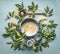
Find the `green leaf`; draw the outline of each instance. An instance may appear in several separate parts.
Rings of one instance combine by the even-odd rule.
[[[8,25],[9,29],[11,26],[11,24],[9,22]]]
[[[20,32],[16,31],[16,35],[20,37],[20,35],[21,37]]]
[[[43,14],[43,15],[47,17],[47,14]]]
[[[53,15],[54,14],[49,14],[49,17]]]
[[[56,35],[53,37],[49,37],[53,40],[54,40]]]
[[[8,42],[5,44],[13,44],[13,42]]]
[[[16,29],[16,27],[11,27],[10,26],[9,31],[12,31]]]
[[[54,20],[50,20],[49,22],[51,23],[51,27],[55,28],[59,25],[57,24],[56,23],[55,25]]]
[[[49,12],[49,14],[52,14],[53,13],[53,9],[52,8]]]
[[[32,6],[28,6],[29,9],[27,10],[29,11],[33,10],[33,7]]]
[[[14,50],[18,49],[18,45],[14,44],[14,46],[13,44]]]
[[[38,9],[38,5],[35,5],[33,1],[31,6],[30,4],[28,7],[28,11],[30,11],[34,12]]]
[[[46,13],[50,12],[49,11],[49,7],[47,5],[46,9]]]
[[[53,9],[50,9],[48,6],[45,8],[44,9],[46,13],[44,14],[47,18],[47,15],[49,17],[53,15],[52,12],[53,14]]]
[[[57,24],[53,24],[52,27],[55,28],[59,25]]]
[[[42,47],[40,45],[40,50],[42,53]]]
[[[7,15],[7,19],[10,19],[9,15],[8,17]]]
[[[16,42],[14,36],[11,37],[11,39],[14,41],[12,42]]]
[[[36,5],[35,10],[39,9],[38,8],[38,5]]]
[[[33,1],[32,4],[33,8],[35,5]]]
[[[6,32],[9,33],[9,28],[7,27],[5,27]]]
[[[14,50],[15,51],[18,47],[15,47]]]
[[[47,14],[49,12],[49,8],[48,6],[45,8],[44,9]]]
[[[14,17],[17,19],[19,19],[19,17],[17,16]]]
[[[14,15],[14,10],[11,14],[11,17],[15,16]]]
[[[21,5],[17,4],[14,5],[19,8],[21,7]]]
[[[11,46],[11,48],[14,48],[15,50],[16,44],[14,42]]]
[[[48,21],[52,24],[54,23],[54,20],[52,20]]]
[[[26,37],[25,31],[24,33],[22,33],[23,38]]]
[[[47,12],[47,11],[44,7],[45,12]]]
[[[47,41],[44,41],[46,42],[41,44],[41,45],[46,48],[47,47],[49,47],[49,45]]]
[[[39,47],[37,45],[36,48],[34,51],[37,52],[39,51]]]
[[[2,36],[5,38],[9,37],[11,35],[7,34],[3,34]]]
[[[9,12],[9,16],[11,17],[11,12]]]
[[[24,9],[23,1],[22,4],[21,4]]]
[[[19,39],[15,39],[16,42],[21,42],[22,38],[17,38]]]
[[[21,5],[17,4],[14,5],[18,8],[20,9],[18,10],[22,10],[23,8]]]

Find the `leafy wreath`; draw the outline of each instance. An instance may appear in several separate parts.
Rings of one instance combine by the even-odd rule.
[[[13,41],[8,41],[7,44],[11,45],[11,48],[15,49],[13,50],[19,49],[17,50],[31,49],[36,52],[40,51],[38,50],[42,51],[42,47],[47,48],[45,47],[49,47],[49,42],[53,41],[54,40],[56,36],[55,29],[57,25],[57,24],[53,22],[55,21],[50,19],[50,20],[47,18],[53,15],[53,9],[51,9],[47,6],[48,7],[44,8],[44,13],[36,13],[36,10],[38,10],[38,4],[34,4],[34,2],[32,2],[32,4],[28,6],[28,10],[26,9],[25,8],[23,2],[20,4],[16,4],[14,5],[18,8],[17,9],[12,11],[13,12],[9,12],[8,16],[7,14],[7,19],[6,20],[10,21],[8,22],[8,26],[4,28],[7,30],[5,31],[7,32],[2,35],[5,39],[6,38],[10,37],[12,40]],[[31,37],[28,37],[26,36],[25,32],[23,33],[22,34],[20,25],[22,21],[25,17],[26,16],[28,15],[30,18],[35,18],[35,14],[40,15],[40,14],[44,16],[44,17],[39,18],[38,25],[39,29],[36,35],[34,35],[34,37],[29,38]],[[26,37],[27,39],[30,38],[29,40],[26,41]]]

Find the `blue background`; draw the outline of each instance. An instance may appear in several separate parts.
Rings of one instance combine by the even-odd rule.
[[[0,54],[60,54],[60,0],[0,0]],[[7,15],[9,11],[13,10],[15,7],[14,5],[18,3],[19,4],[23,1],[25,5],[25,8],[27,8],[27,5],[31,4],[32,1],[36,3],[37,4],[39,4],[39,9],[42,9],[43,10],[47,5],[52,8],[54,9],[54,14],[51,18],[52,20],[53,18],[56,24],[57,22],[58,26],[56,29],[56,39],[52,42],[50,43],[50,47],[49,48],[45,48],[45,50],[43,47],[43,52],[34,53],[34,52],[30,50],[29,52],[29,50],[19,51],[18,50],[14,51],[13,52],[13,48],[12,50],[9,45],[6,44],[6,40],[7,41],[11,40],[7,38],[8,39],[6,39],[1,36],[5,31],[4,27],[7,26],[7,21],[5,21]]]

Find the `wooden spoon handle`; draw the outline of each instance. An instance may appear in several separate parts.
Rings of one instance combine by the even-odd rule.
[[[34,13],[36,15],[41,15],[46,13],[44,12],[26,12],[27,15],[33,14]]]

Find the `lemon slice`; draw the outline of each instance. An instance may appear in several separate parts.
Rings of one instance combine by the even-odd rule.
[[[30,32],[35,32],[35,28],[36,27],[32,26],[31,25]]]
[[[24,26],[25,31],[28,31],[30,27],[30,25],[26,23]]]

